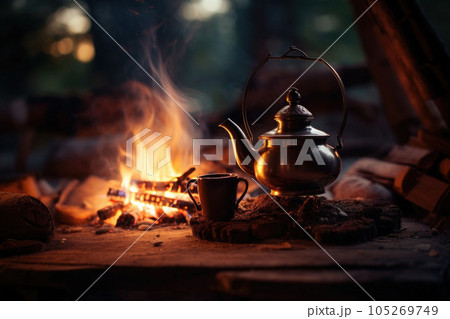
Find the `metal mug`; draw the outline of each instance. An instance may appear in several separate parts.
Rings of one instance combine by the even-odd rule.
[[[233,173],[220,173],[218,174],[211,174],[201,175],[196,178],[190,180],[187,184],[188,193],[198,211],[202,212],[205,218],[217,221],[224,221],[231,220],[234,216],[234,212],[245,195],[248,189],[248,181]],[[238,183],[242,181],[245,183],[245,189],[244,191],[237,201],[236,200]],[[190,188],[193,183],[197,184],[197,189],[200,199],[200,203],[194,198]]]

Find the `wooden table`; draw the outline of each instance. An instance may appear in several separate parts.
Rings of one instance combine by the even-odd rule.
[[[368,300],[369,298],[326,254],[310,241],[271,241],[258,244],[233,244],[202,241],[193,237],[189,227],[175,227],[167,226],[153,229],[145,233],[137,230],[120,230],[114,233],[95,235],[93,227],[84,227],[81,232],[65,233],[59,230],[43,252],[0,259],[0,289],[3,299],[60,300],[75,300],[113,263],[117,261],[82,298],[82,300],[228,300],[242,299],[320,300]],[[429,228],[413,220],[403,219],[401,232],[366,243],[350,246],[325,246],[326,250],[377,300],[449,300],[450,237],[442,234],[433,236]],[[119,256],[142,234],[134,246],[118,260]]]

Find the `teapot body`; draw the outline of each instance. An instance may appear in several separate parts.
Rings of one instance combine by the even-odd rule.
[[[289,145],[283,145],[278,141],[266,139],[264,145],[260,148],[258,152],[260,156],[254,163],[254,170],[256,179],[271,189],[271,194],[275,196],[287,196],[319,194],[325,192],[325,187],[333,182],[339,175],[341,168],[341,160],[339,155],[335,149],[326,143],[326,139],[296,138],[298,139],[290,139]]]

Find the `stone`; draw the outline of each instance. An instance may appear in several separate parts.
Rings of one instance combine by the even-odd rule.
[[[144,231],[151,230],[151,226],[150,228],[151,225],[143,224],[140,225],[136,228],[140,231]]]

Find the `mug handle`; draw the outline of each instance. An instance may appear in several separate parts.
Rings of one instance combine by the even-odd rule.
[[[197,210],[197,211],[201,211],[201,204],[197,202],[195,198],[193,196],[190,189],[192,183],[196,183],[194,184],[198,187],[197,183],[197,179],[195,177],[194,179],[190,179],[187,184],[187,191],[189,196],[193,202]]]
[[[244,178],[238,177],[238,185],[242,180],[245,184],[245,189],[241,196],[239,198],[236,202],[236,206],[237,208],[239,204],[242,200],[247,192],[249,186],[248,181]]]

